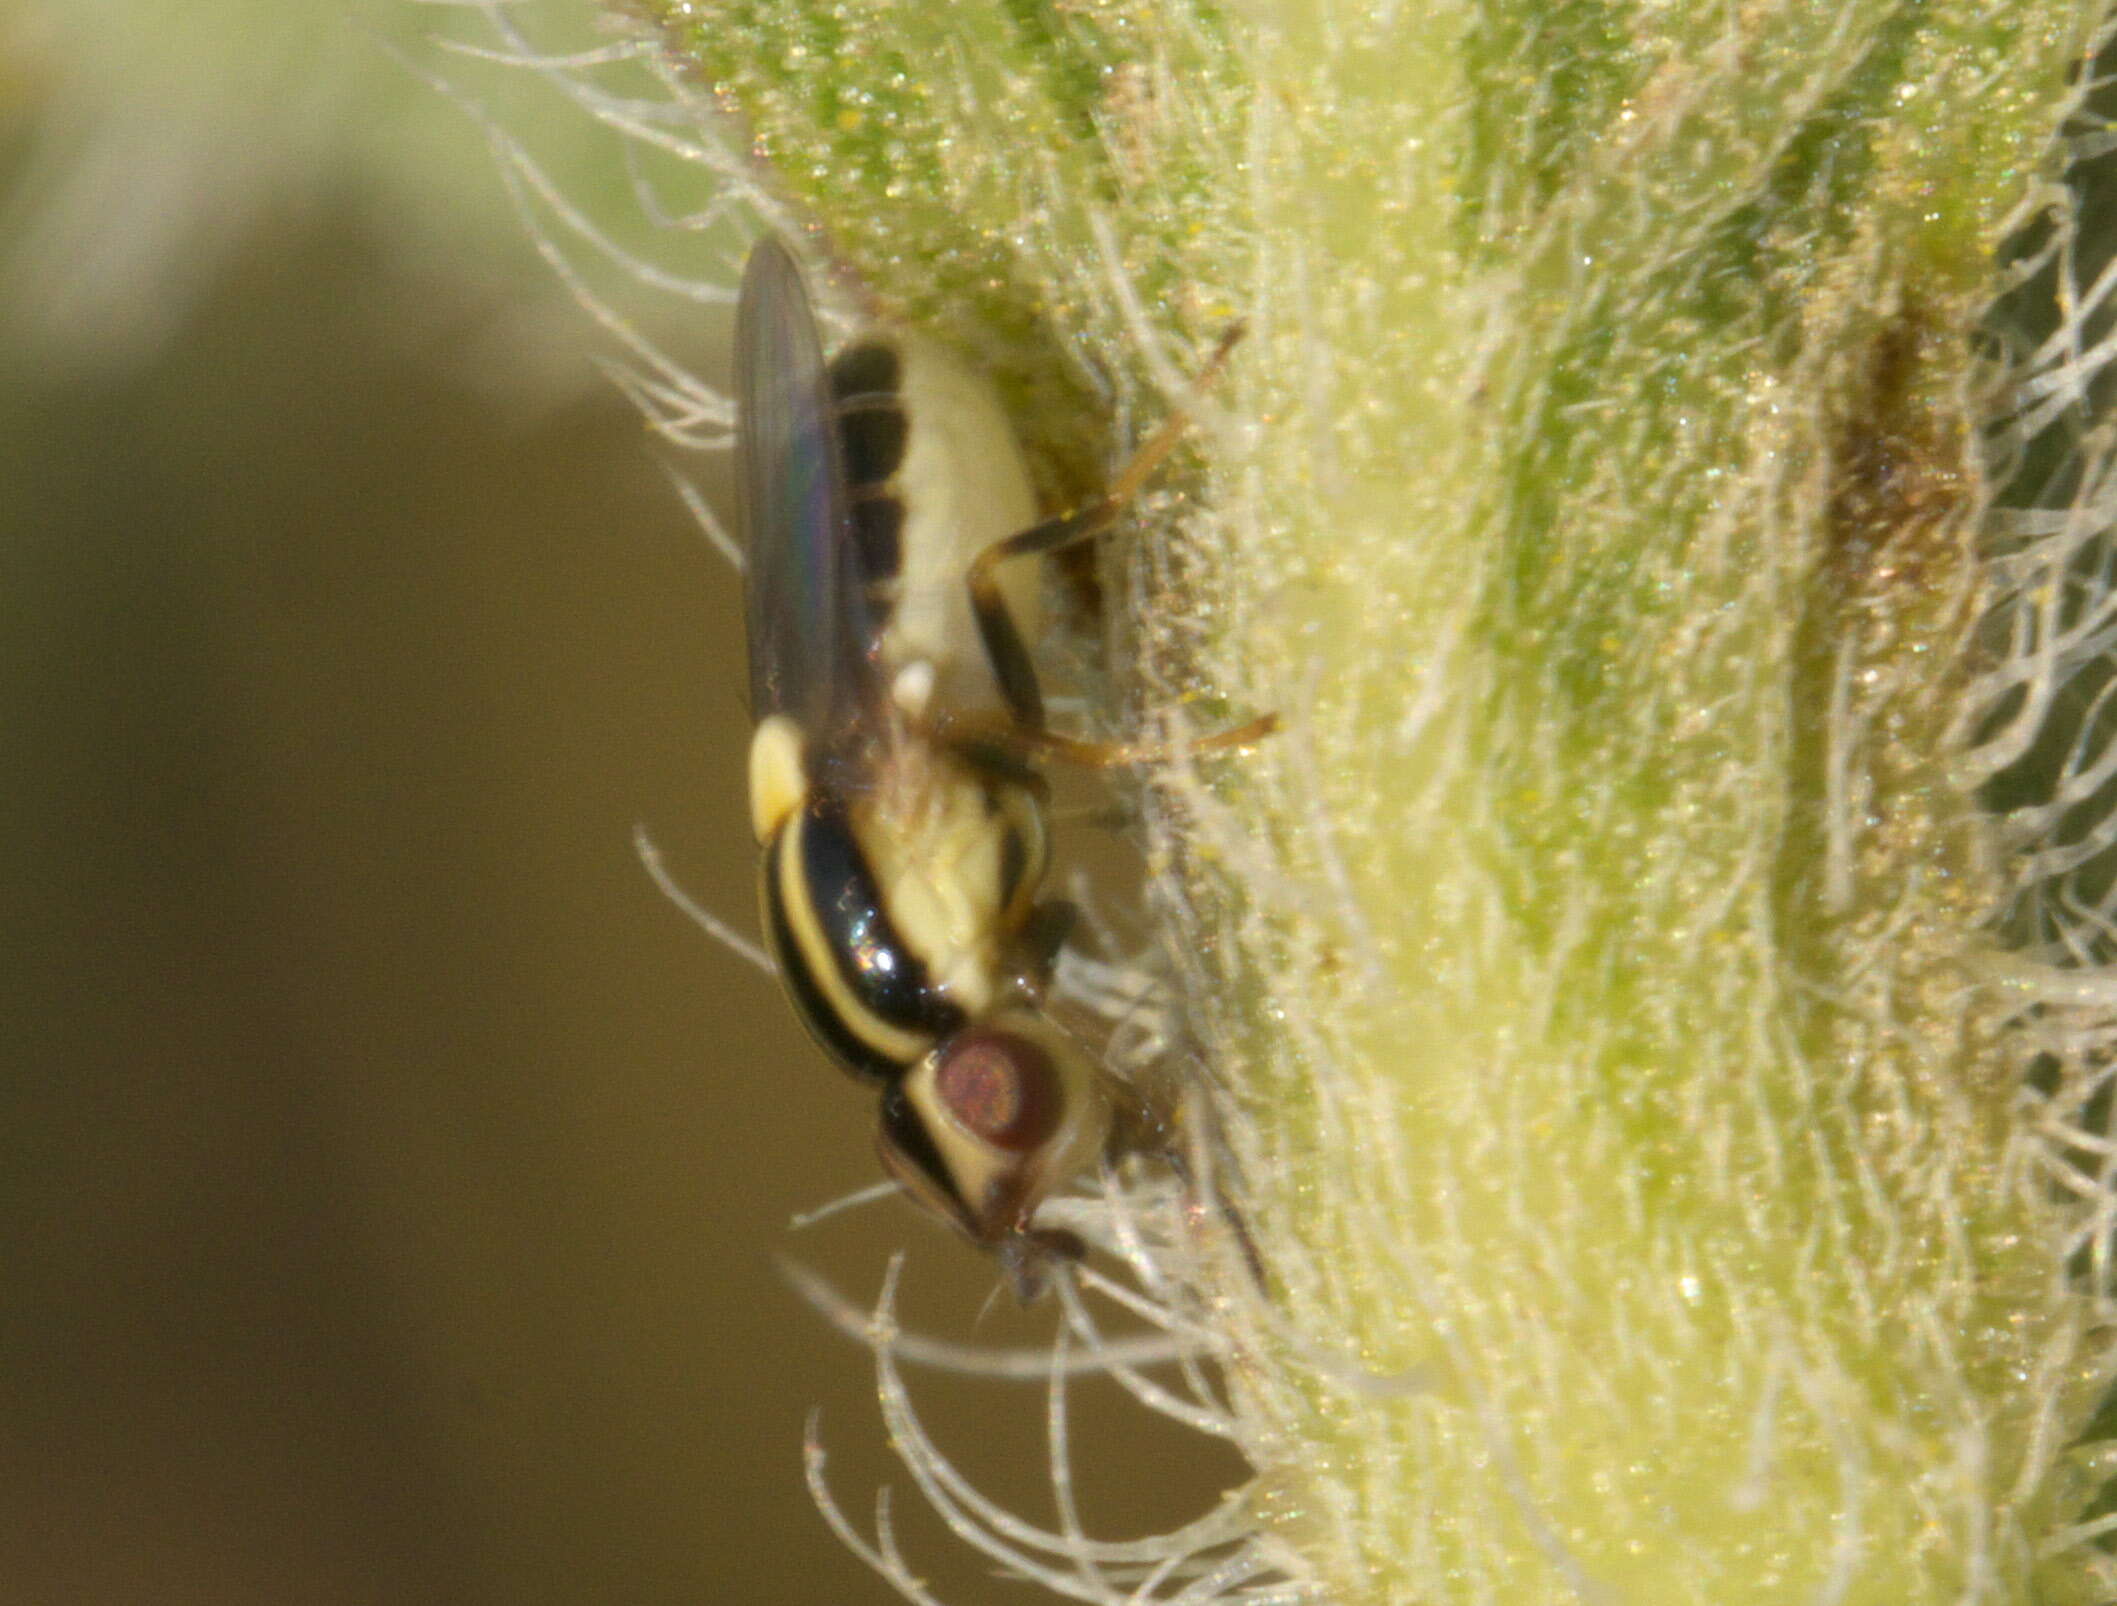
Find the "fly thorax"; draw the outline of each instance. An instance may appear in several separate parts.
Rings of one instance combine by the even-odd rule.
[[[767,840],[762,882],[765,924],[782,977],[812,1035],[845,1068],[866,1080],[888,1081],[965,1023],[966,1007],[946,981],[962,960],[946,945],[936,948],[931,912],[902,897],[904,843],[895,825],[877,814],[874,796],[818,786],[780,820]]]
[[[994,787],[960,766],[944,762],[915,793],[885,791],[863,831],[892,925],[910,950],[920,956],[935,990],[973,1015],[991,1006],[1000,980],[1010,906],[1009,866],[1019,855],[1012,816]]]

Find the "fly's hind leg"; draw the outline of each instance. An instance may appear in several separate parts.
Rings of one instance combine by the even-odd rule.
[[[1032,659],[996,579],[998,566],[1015,559],[1051,555],[1107,532],[1180,440],[1190,421],[1181,407],[1173,412],[1140,448],[1102,497],[1085,507],[1034,526],[986,547],[973,561],[968,578],[971,607],[988,660],[1018,731],[1038,746],[1046,731],[1045,710]],[[1193,387],[1201,392],[1215,380],[1244,331],[1239,321],[1223,334]],[[1088,762],[1125,763],[1134,759],[1121,758]],[[1102,744],[1068,744],[1088,749]]]
[[[1087,769],[1111,769],[1137,764],[1166,762],[1182,754],[1204,754],[1244,749],[1279,729],[1279,715],[1271,712],[1230,728],[1186,740],[1095,741],[1067,736],[1043,727],[1023,725],[1018,719],[970,713],[944,716],[939,731],[953,747],[991,768],[1012,773],[1005,757],[1029,761],[1060,762]]]

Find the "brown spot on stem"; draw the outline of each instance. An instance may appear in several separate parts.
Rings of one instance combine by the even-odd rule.
[[[1935,316],[1908,293],[1850,355],[1826,436],[1829,497],[1824,528],[1832,579],[1849,594],[1925,586],[1935,565],[1958,555],[1973,485],[1958,390],[1963,367],[1961,329]]]

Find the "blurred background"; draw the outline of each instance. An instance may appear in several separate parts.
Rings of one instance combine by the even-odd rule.
[[[947,1601],[1026,1599],[928,1518],[885,1446],[868,1358],[795,1298],[773,1258],[792,1254],[868,1303],[893,1248],[907,1247],[906,1321],[961,1340],[1033,1343],[1054,1318],[992,1304],[992,1268],[891,1200],[794,1234],[788,1218],[874,1180],[869,1102],[816,1058],[769,981],[711,942],[655,891],[631,846],[643,824],[701,903],[753,930],[754,874],[738,779],[745,746],[737,586],[669,487],[662,448],[595,365],[608,347],[532,246],[474,110],[523,139],[569,197],[631,217],[630,167],[605,130],[528,75],[440,50],[435,36],[475,37],[476,17],[411,0],[0,0],[0,1060],[0,1595],[27,1602],[887,1600],[892,1593],[830,1538],[801,1484],[803,1422],[818,1407],[834,1485],[863,1527],[890,1482],[905,1550]],[[1184,1520],[1240,1476],[1233,1458],[1085,1385],[1075,1448],[1090,1531],[1115,1538]],[[1038,1389],[914,1377],[915,1399],[956,1464],[1026,1517],[1050,1520]],[[725,315],[701,305],[637,314],[695,373],[721,381]],[[639,230],[642,245],[689,272],[721,273],[734,241]],[[544,39],[593,46],[590,7],[538,1]]]

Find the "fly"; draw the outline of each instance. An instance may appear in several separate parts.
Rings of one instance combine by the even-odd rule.
[[[738,437],[747,545],[746,610],[753,731],[748,800],[762,859],[763,922],[782,977],[805,1027],[837,1064],[878,1091],[880,1160],[905,1191],[998,1257],[1026,1298],[1050,1257],[1081,1254],[1073,1235],[1033,1224],[1038,1207],[1110,1148],[1125,1100],[1088,1048],[1047,1013],[1043,998],[1074,911],[1039,895],[1048,864],[1047,787],[1031,762],[1042,756],[1104,766],[1155,757],[1163,747],[1084,742],[1050,731],[1027,642],[1042,629],[1032,558],[1103,534],[1181,436],[1183,415],[1167,420],[1100,500],[1066,516],[1039,523],[1017,444],[991,393],[927,343],[896,335],[867,335],[826,360],[800,269],[783,243],[768,237],[752,249],[743,278],[735,330]],[[1273,728],[1270,716],[1193,745],[1211,749],[1242,745]],[[1199,383],[1210,382],[1241,332],[1224,335]]]

